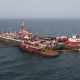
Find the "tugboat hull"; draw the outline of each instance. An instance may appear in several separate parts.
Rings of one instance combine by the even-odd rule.
[[[30,53],[39,53],[41,49],[42,48],[40,48],[37,46],[31,45],[33,44],[28,43],[24,44],[26,43],[21,43],[20,46],[22,49]]]
[[[57,51],[56,51],[49,49],[45,49],[41,51],[40,54],[41,55],[47,57],[56,57],[60,55],[61,54]]]

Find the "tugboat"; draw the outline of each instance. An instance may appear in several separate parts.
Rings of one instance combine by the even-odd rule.
[[[66,44],[65,42],[64,47],[65,49],[74,50],[80,50],[80,36],[78,35],[73,35],[71,39],[70,37],[67,42],[66,40]]]
[[[39,53],[39,51],[43,48],[41,46],[33,44],[32,42],[26,41],[27,42],[23,41],[20,43],[20,47],[24,50],[30,53]]]
[[[20,45],[20,49],[21,48],[27,52],[34,54],[35,53],[43,56],[50,57],[54,57],[59,55],[59,52],[57,51],[55,51],[51,49],[47,49],[44,45],[38,44],[35,42],[34,43],[30,41],[24,42],[26,41],[22,41]]]
[[[43,49],[40,51],[40,55],[44,56],[45,57],[56,57],[60,55],[60,53],[58,51],[49,49]]]

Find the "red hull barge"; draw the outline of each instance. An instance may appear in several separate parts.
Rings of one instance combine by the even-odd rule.
[[[77,37],[77,35],[73,35],[71,39],[70,37],[68,40],[64,45],[65,50],[66,49],[73,50],[80,50],[80,37]]]

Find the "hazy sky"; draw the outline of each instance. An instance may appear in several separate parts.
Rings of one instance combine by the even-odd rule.
[[[80,18],[80,0],[0,0],[0,18]]]

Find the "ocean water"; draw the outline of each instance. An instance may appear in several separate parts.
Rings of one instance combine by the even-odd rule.
[[[8,45],[0,44],[0,80],[80,80],[80,52],[65,51],[61,52],[61,55],[57,57],[53,58],[46,58],[39,55],[37,55],[31,54],[21,50],[20,48],[16,46],[12,46]],[[24,20],[26,30],[27,30],[33,33],[34,34],[41,34],[55,36],[66,36],[71,37],[72,34],[80,34],[80,19],[1,19],[0,22],[0,32],[5,31],[9,32],[11,30],[12,32],[20,30],[19,29],[20,25]]]

